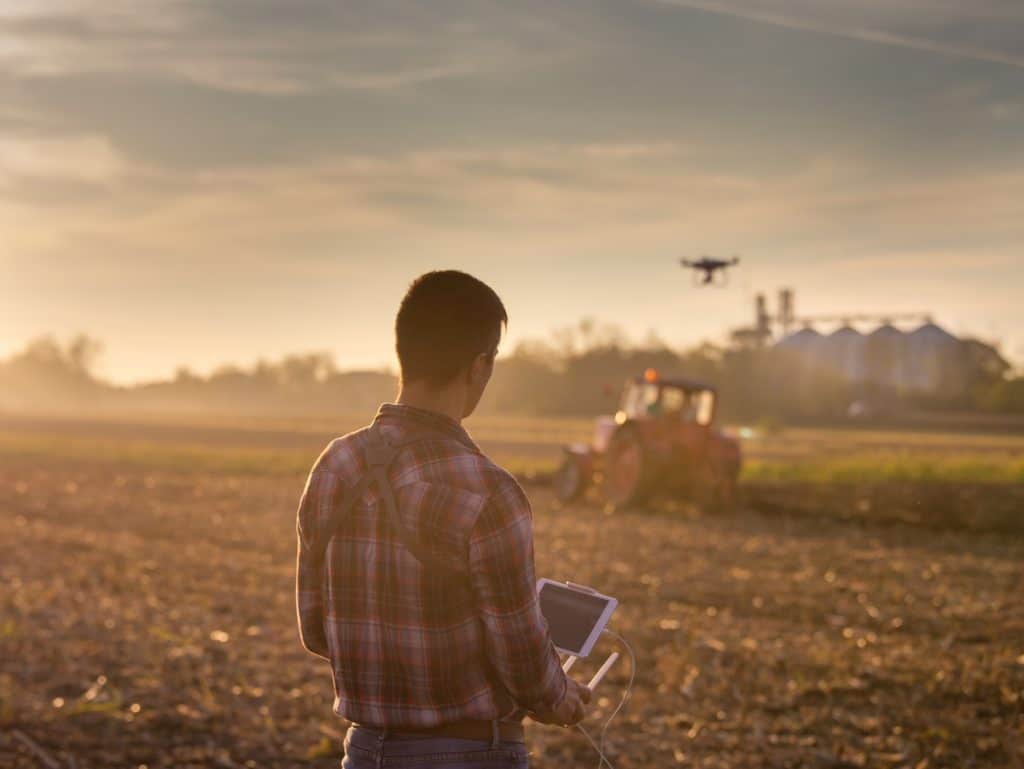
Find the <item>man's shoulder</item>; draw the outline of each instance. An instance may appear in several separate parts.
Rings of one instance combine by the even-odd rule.
[[[454,487],[490,498],[514,493],[519,486],[514,476],[477,448],[469,446],[455,438],[443,435],[429,437],[421,443],[411,445],[408,452],[398,460],[401,466],[397,481],[416,480]]]
[[[362,451],[365,444],[367,428],[364,427],[333,439],[327,445],[320,454],[314,464],[311,473],[326,473],[347,480],[364,472],[364,462],[362,458]]]
[[[486,497],[488,502],[484,512],[487,517],[507,520],[530,516],[530,506],[526,493],[513,474],[499,465],[486,455],[478,452],[462,458],[459,463],[465,463],[472,467],[472,473],[456,472],[454,484],[465,483],[468,489]]]
[[[430,434],[400,449],[392,469],[398,473],[391,477],[400,485],[405,482],[418,481],[448,485],[489,497],[518,498],[525,499],[525,494],[514,475],[479,450],[466,445],[453,437],[440,434]],[[312,472],[329,473],[348,483],[367,471],[363,455],[368,439],[369,428],[365,427],[333,439],[324,449],[314,464]]]
[[[482,487],[490,496],[522,493],[521,487],[513,474],[495,462],[485,454],[477,452],[470,454],[469,462],[473,465]]]

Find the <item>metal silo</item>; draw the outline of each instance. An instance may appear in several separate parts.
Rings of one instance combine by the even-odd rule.
[[[888,323],[886,323],[866,336],[864,348],[864,362],[866,378],[870,382],[894,389],[904,389],[907,385],[906,362],[906,334]]]
[[[959,340],[937,325],[930,322],[921,326],[906,337],[906,355],[905,362],[908,387],[916,390],[934,392],[942,388],[945,380],[955,366],[957,353],[960,346]]]
[[[865,339],[861,333],[850,325],[844,325],[825,338],[823,347],[825,359],[831,368],[851,382],[859,383],[864,381],[865,375],[864,355]]]
[[[820,355],[823,338],[821,334],[812,328],[807,327],[785,337],[779,341],[777,346],[785,349],[789,349],[811,358],[815,357]]]

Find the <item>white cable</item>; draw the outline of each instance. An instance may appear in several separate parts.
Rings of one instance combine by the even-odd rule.
[[[600,733],[600,750],[603,755],[606,733],[612,721],[619,713],[623,709],[630,698],[637,670],[636,659],[634,652],[630,645],[625,638],[614,631],[605,628],[605,633],[607,633],[617,640],[626,649],[630,659],[630,677],[620,702],[604,724]]]
[[[605,763],[611,769],[616,769],[601,750],[598,745],[589,734],[581,725],[577,724],[576,728],[584,735],[590,744],[599,755],[598,769]]]
[[[599,734],[599,742],[595,742],[588,732],[578,723],[577,728],[587,739],[599,755],[598,769],[606,764],[609,769],[616,769],[604,753],[604,749],[607,731],[612,721],[624,707],[630,698],[637,670],[635,654],[626,639],[614,631],[606,628],[603,632],[608,634],[617,640],[626,650],[630,659],[630,677],[619,703],[605,722]]]

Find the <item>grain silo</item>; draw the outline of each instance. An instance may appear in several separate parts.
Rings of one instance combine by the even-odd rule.
[[[780,293],[778,315],[770,316],[763,295],[758,295],[756,345],[769,341],[775,328],[783,332],[776,347],[798,355],[809,364],[829,371],[854,385],[865,385],[894,393],[925,394],[943,397],[955,397],[967,393],[978,379],[996,380],[1010,367],[993,346],[971,339],[959,339],[931,321],[929,314],[920,312],[874,313],[852,313],[796,316],[793,292],[786,290]],[[911,322],[924,323],[908,334],[896,325]],[[853,324],[872,324],[870,332],[866,336]],[[815,329],[825,325],[836,329],[825,336]],[[802,330],[790,334],[787,330],[793,324],[803,324]],[[755,330],[743,329],[744,334],[753,335]]]
[[[864,347],[864,367],[866,380],[872,383],[899,390],[904,389],[907,385],[906,361],[907,355],[906,334],[898,329],[890,323],[885,323],[866,336]]]
[[[958,339],[934,323],[928,322],[906,336],[906,382],[909,389],[931,392],[941,390],[945,384],[952,384],[945,381],[955,371],[960,344]]]
[[[798,331],[785,337],[778,342],[778,346],[784,349],[789,349],[802,355],[813,356],[819,355],[824,338],[821,334],[811,327],[805,327]]]
[[[835,371],[851,382],[859,383],[865,381],[865,337],[856,329],[849,325],[843,325],[823,339],[822,354],[827,366]]]

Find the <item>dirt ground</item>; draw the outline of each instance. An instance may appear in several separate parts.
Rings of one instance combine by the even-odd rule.
[[[539,574],[592,584],[621,599],[613,624],[636,650],[638,669],[632,699],[608,733],[607,753],[617,767],[1024,767],[1024,540],[1020,536],[824,517],[743,511],[713,517],[685,509],[608,514],[594,504],[558,510],[548,489],[528,487],[534,503]],[[336,767],[345,724],[329,713],[332,695],[327,667],[298,646],[293,605],[294,509],[304,478],[126,467],[88,458],[61,461],[5,456],[0,464],[0,767]],[[536,768],[598,765],[582,734],[533,725],[527,734]],[[628,680],[629,665],[615,667],[585,725],[595,735]],[[595,666],[613,646],[609,641],[587,662]]]

